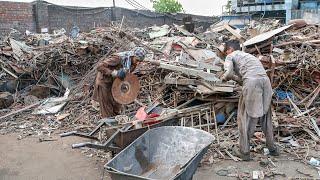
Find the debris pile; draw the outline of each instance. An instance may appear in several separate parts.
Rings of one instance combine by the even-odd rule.
[[[316,152],[320,149],[319,143],[320,133],[319,127],[320,123],[320,100],[319,96],[320,90],[320,64],[320,52],[320,29],[319,25],[308,25],[299,20],[291,25],[285,26],[278,26],[272,27],[269,31],[256,35],[252,36],[248,28],[243,33],[245,37],[250,37],[245,41],[243,41],[243,48],[245,51],[255,55],[261,60],[270,78],[274,90],[272,111],[273,121],[279,146],[281,146],[284,152],[288,153],[294,158],[306,164],[310,164],[312,157],[319,157]],[[240,161],[237,157],[233,156],[229,151],[233,145],[237,143],[238,133],[236,129],[232,128],[226,129],[225,125],[219,126],[221,130],[218,134],[219,145],[213,146],[211,150],[213,155],[207,157],[204,161],[209,164],[220,160],[214,159],[217,157],[224,159],[229,157],[235,161]],[[256,131],[254,138],[252,147],[254,152],[258,152],[256,159],[266,158],[260,154],[268,154],[260,143],[265,141],[262,133]],[[230,121],[229,124],[233,123],[234,128],[236,125],[235,121]]]
[[[33,114],[57,114],[50,112],[31,113],[26,116],[18,112],[24,107],[26,112],[41,104],[46,104],[50,97],[60,97],[64,95],[69,96],[61,100],[61,107],[56,111],[60,111],[65,105],[69,106],[73,106],[69,100],[76,96],[73,94],[81,92],[89,93],[91,86],[93,82],[89,82],[88,87],[84,84],[83,77],[94,68],[95,64],[103,57],[108,55],[114,47],[119,45],[113,37],[111,30],[97,29],[87,33],[82,33],[76,40],[69,38],[62,33],[53,35],[30,34],[25,37],[25,41],[15,40],[10,36],[3,38],[0,52],[2,72],[1,81],[1,91],[14,96],[14,101],[10,101],[11,104],[6,103],[8,98],[2,98],[5,106],[2,106],[2,115],[13,113],[12,116],[1,116],[1,122],[8,120],[1,124],[3,132],[29,129],[31,131],[26,134],[36,134],[44,132],[47,133],[52,130],[41,130],[44,128],[55,129],[61,126],[61,121],[69,116],[73,117],[73,111],[68,112],[54,116],[39,116]],[[37,120],[45,127],[34,126]],[[79,84],[83,84],[81,89],[77,89]],[[71,93],[65,93],[71,89]],[[17,128],[14,123],[18,123]],[[90,78],[93,81],[94,77]],[[10,107],[10,109],[4,109]]]
[[[218,78],[223,70],[223,61],[218,57],[216,47],[226,39],[239,39],[245,51],[257,55],[267,70],[274,90],[272,111],[277,140],[285,152],[288,147],[298,148],[300,153],[305,153],[310,148],[319,149],[320,135],[319,125],[320,121],[320,84],[320,25],[313,25],[294,23],[285,27],[278,22],[274,22],[271,27],[256,23],[247,28],[240,30],[227,24],[217,24],[203,33],[195,34],[189,32],[177,25],[137,29],[110,27],[95,29],[87,33],[76,32],[70,37],[66,36],[63,30],[57,31],[53,35],[29,34],[23,40],[9,36],[4,38],[0,45],[1,75],[1,102],[0,133],[21,132],[21,138],[30,135],[39,135],[71,131],[88,132],[93,129],[92,133],[83,135],[106,142],[105,149],[118,145],[122,135],[127,136],[124,132],[140,131],[129,137],[133,140],[150,127],[174,124],[202,129],[216,135],[215,141],[205,162],[215,162],[214,158],[240,160],[230,153],[231,147],[237,143],[238,135],[236,124],[236,110],[241,87],[235,81],[223,82]],[[148,51],[147,60],[134,71],[139,78],[141,88],[138,98],[131,104],[123,106],[121,115],[100,122],[100,126],[108,124],[105,137],[93,137],[99,128],[94,129],[99,120],[99,107],[91,99],[97,64],[100,59],[106,58],[113,53],[131,49],[137,46],[144,46]],[[260,132],[256,132],[253,149],[257,152],[264,150],[261,144],[265,139]],[[308,152],[303,158],[296,153],[298,159],[303,160],[309,158]],[[122,142],[122,148],[131,142]],[[121,129],[116,135],[112,135],[117,129]],[[119,132],[121,137],[117,139]]]
[[[283,135],[289,135],[295,132],[305,131],[312,139],[319,143],[320,132],[317,123],[320,113],[319,108],[320,76],[320,66],[319,62],[320,54],[320,37],[319,33],[320,29],[318,25],[305,25],[301,27],[296,27],[296,23],[288,26],[282,27],[259,35],[250,40],[244,42],[247,51],[255,54],[260,58],[268,72],[274,89],[274,119],[278,119],[279,126]],[[315,134],[310,131],[308,127],[313,127]]]

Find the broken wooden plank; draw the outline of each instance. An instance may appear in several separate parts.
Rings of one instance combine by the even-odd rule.
[[[2,66],[2,69],[10,75],[16,79],[18,79],[18,76],[16,75],[12,72],[6,68]]]
[[[261,49],[269,46],[272,44],[272,41],[266,41],[266,42],[261,44],[257,46],[257,48]],[[245,52],[249,53],[253,53],[257,51],[256,47],[254,46],[252,48],[248,47],[245,48]]]
[[[229,151],[225,149],[224,152],[232,159],[237,162],[240,161],[241,161],[241,159],[232,155]]]
[[[221,25],[222,26],[215,27],[215,28],[210,30],[210,32],[219,32],[225,30],[225,27]]]
[[[233,87],[229,87],[225,86],[225,87],[220,86],[222,87],[215,86],[213,88],[212,86],[212,91],[215,92],[230,92],[228,93],[234,92],[234,88]]]
[[[305,127],[304,126],[303,130],[310,135],[311,138],[316,142],[320,142],[320,138],[318,137],[316,136],[318,135],[316,135],[309,129]]]
[[[313,95],[317,90],[317,88],[315,89],[307,96],[299,102],[300,104],[304,103],[313,96]]]
[[[231,114],[225,122],[220,129],[223,130],[225,127],[235,114],[235,112],[232,112]]]
[[[221,80],[215,76],[215,74],[210,73],[202,71],[203,70],[198,70],[190,68],[179,66],[174,65],[165,63],[158,61],[149,60],[148,62],[149,62],[155,65],[158,65],[160,68],[182,73],[189,76],[193,76],[202,78],[205,80],[213,82],[220,82]]]
[[[166,84],[173,85],[195,85],[197,84],[195,79],[179,78],[174,78],[166,76],[164,79],[164,83]]]
[[[282,47],[290,45],[294,45],[305,44],[309,44],[315,46],[319,45],[316,43],[320,43],[320,40],[311,40],[309,41],[292,41],[286,42],[279,44],[278,44],[273,47]]]
[[[235,37],[242,41],[243,40],[245,40],[245,38],[232,28],[227,24],[224,24],[224,28],[234,35]]]
[[[195,100],[197,99],[195,97],[182,104],[176,107],[177,110],[178,108],[178,110],[186,106],[191,103]]]
[[[261,55],[262,55],[260,50],[256,44],[255,47],[258,52],[260,56]]]
[[[313,95],[310,99],[306,105],[306,108],[309,108],[315,99],[316,99],[320,92],[320,84],[316,89],[316,90]]]
[[[301,113],[294,116],[292,117],[297,118],[306,114],[307,114],[316,109],[315,107],[312,108],[307,110]]]

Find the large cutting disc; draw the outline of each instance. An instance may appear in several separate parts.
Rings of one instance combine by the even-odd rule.
[[[115,79],[112,85],[112,95],[116,102],[117,102],[120,104],[129,104],[133,102],[137,97],[139,93],[140,87],[140,85],[139,80],[137,76],[132,74],[127,74],[124,80],[122,80],[118,78]]]

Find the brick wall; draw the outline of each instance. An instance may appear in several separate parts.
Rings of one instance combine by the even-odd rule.
[[[100,27],[105,26],[111,23],[112,13],[112,9],[104,7],[97,8],[66,7],[48,3],[44,1],[35,1],[31,3],[7,2],[0,1],[0,33],[4,33],[10,31],[10,28],[14,28],[23,32],[27,30],[40,32],[42,28],[47,28],[51,32],[56,29],[64,28],[68,32],[74,26],[78,26],[83,31],[87,31],[95,27]],[[154,25],[173,24],[182,24],[182,18],[189,14],[179,14],[173,15],[165,14],[161,14],[149,11],[139,11],[122,8],[115,8],[114,13],[117,21],[120,22],[124,16],[124,26],[138,27],[142,28]],[[203,26],[205,29],[218,20],[211,17],[191,15],[197,26]]]
[[[29,3],[15,2],[0,1],[0,35],[2,35],[10,31],[11,28],[13,28],[23,32],[26,30],[34,31],[35,29],[34,25],[33,10],[32,4]]]

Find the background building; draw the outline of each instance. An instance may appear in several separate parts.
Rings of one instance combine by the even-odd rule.
[[[302,18],[315,23],[320,23],[320,0],[232,0],[232,13],[237,15],[241,14],[241,15],[245,14],[250,15],[254,18],[274,18],[282,20],[283,22],[287,22],[292,19],[298,19]]]

